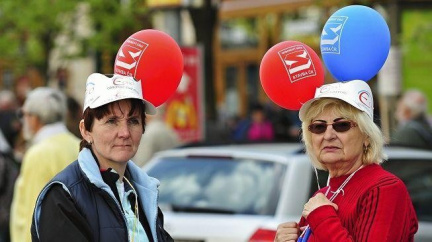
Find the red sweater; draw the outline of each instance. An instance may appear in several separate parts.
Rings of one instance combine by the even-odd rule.
[[[400,241],[405,242],[410,241],[414,241],[414,235],[417,231],[418,227],[417,217],[408,192],[403,182],[398,178],[392,174],[386,171],[379,165],[374,164],[366,166],[358,171],[351,179],[344,188],[344,193],[341,193],[332,201],[338,205],[338,212],[330,205],[320,207],[311,212],[306,221],[303,217],[300,222],[300,226],[310,225],[312,232],[309,238],[308,242],[313,242],[318,241],[323,242],[362,241],[369,242]],[[336,191],[349,175],[339,177],[330,179],[330,183],[331,191]],[[328,187],[326,187],[317,192],[325,193]],[[329,191],[328,198],[333,194]]]

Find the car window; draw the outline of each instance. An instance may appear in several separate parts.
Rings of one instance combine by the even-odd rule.
[[[328,171],[320,170],[316,170],[317,174],[313,169],[312,173],[313,173],[311,177],[310,187],[309,194],[309,198],[311,197],[319,190],[318,185],[319,183],[319,187],[322,188],[327,186],[328,175],[329,175]]]
[[[276,208],[284,176],[286,169],[286,165],[266,161],[250,159],[239,159],[204,157],[192,157],[186,158],[171,157],[164,158],[149,170],[148,174],[160,180],[160,187],[159,202],[162,208],[168,206],[175,211],[227,213],[242,214],[265,215],[274,215]]]
[[[391,172],[400,178],[406,185],[411,197],[417,216],[420,221],[432,221],[432,160],[411,160],[391,159],[383,163],[383,167]]]

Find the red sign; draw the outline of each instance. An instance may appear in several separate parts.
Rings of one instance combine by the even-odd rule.
[[[172,127],[177,133],[183,143],[190,143],[204,140],[204,125],[205,121],[204,116],[202,78],[202,59],[200,49],[196,47],[182,47],[181,49],[184,60],[184,72],[180,83],[174,95],[166,102],[165,119],[166,123]]]

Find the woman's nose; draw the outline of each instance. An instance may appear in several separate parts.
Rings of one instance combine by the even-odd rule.
[[[324,133],[324,139],[328,140],[333,139],[336,137],[336,131],[334,130],[332,125],[328,125],[326,131]]]
[[[128,122],[121,122],[119,125],[119,129],[118,131],[119,137],[122,137],[126,138],[130,137],[130,129],[127,123]]]

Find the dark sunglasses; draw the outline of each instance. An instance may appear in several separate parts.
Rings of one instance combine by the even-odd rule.
[[[333,129],[337,132],[345,132],[352,128],[357,126],[357,124],[351,121],[335,121],[337,122],[326,124],[328,123],[317,122],[319,123],[313,123],[308,126],[308,130],[313,133],[316,134],[321,134],[325,132],[327,128],[328,125],[332,125]]]

